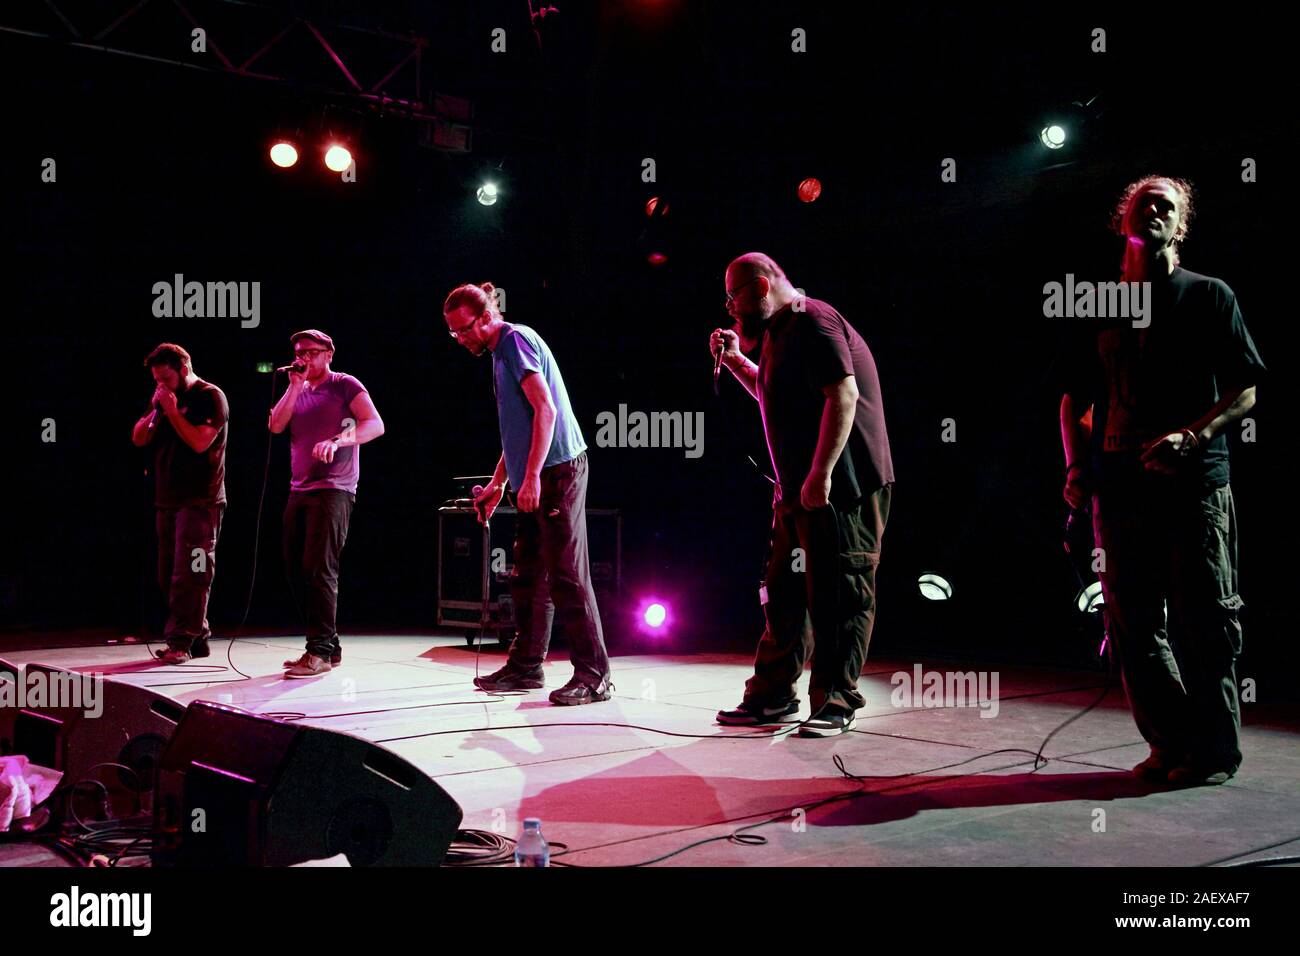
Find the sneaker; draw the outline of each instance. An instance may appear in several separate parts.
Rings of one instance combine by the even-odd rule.
[[[155,656],[166,663],[173,664],[184,663],[191,659],[210,657],[210,650],[207,638],[194,638],[187,653],[182,650],[169,647],[155,652]],[[176,658],[181,654],[185,655],[184,661]]]
[[[715,719],[718,724],[731,726],[754,725],[768,725],[798,722],[799,704],[797,700],[770,707],[765,707],[742,702],[737,708],[730,710],[720,710],[716,715]]]
[[[1167,754],[1152,750],[1149,756],[1138,764],[1131,768],[1130,773],[1143,780],[1162,783],[1167,781],[1169,773],[1179,764],[1178,760]]]
[[[330,661],[310,653],[304,653],[297,661],[290,664],[284,674],[284,678],[307,678],[319,676],[329,672],[332,668]]]
[[[333,652],[330,657],[330,662],[331,666],[340,666],[342,659],[341,649]],[[293,659],[288,659],[283,662],[283,666],[287,668],[294,666],[298,661]],[[196,656],[207,656],[205,655],[193,655]]]
[[[853,710],[846,713],[838,709],[823,708],[818,714],[803,722],[799,731],[799,735],[805,737],[827,737],[834,736],[848,732],[854,725],[856,721],[856,714]]]
[[[1189,787],[1198,786],[1215,786],[1224,784],[1234,775],[1235,771],[1209,768],[1192,764],[1186,764],[1171,769],[1168,773],[1167,780],[1172,785]]]
[[[491,674],[486,676],[474,677],[473,682],[476,687],[486,691],[499,691],[540,689],[545,685],[541,673],[531,676],[525,672],[518,671],[508,664]]]
[[[554,691],[549,695],[550,703],[558,705],[580,705],[609,700],[611,696],[612,685],[606,681],[602,682],[603,689],[599,690],[594,689],[583,682],[575,675],[568,683],[561,688]]]

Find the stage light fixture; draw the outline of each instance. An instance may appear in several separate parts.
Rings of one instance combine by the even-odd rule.
[[[948,600],[952,597],[953,589],[949,582],[941,576],[930,573],[924,573],[918,579],[918,587],[922,596],[929,600],[936,601]]]
[[[1040,134],[1040,140],[1048,149],[1059,149],[1063,147],[1066,141],[1066,132],[1064,128],[1059,125],[1052,124],[1043,128]]]
[[[324,157],[324,162],[327,168],[336,173],[341,173],[349,169],[353,161],[352,152],[346,147],[336,142],[330,144],[326,150]]]
[[[290,168],[297,163],[299,156],[296,146],[287,140],[280,140],[273,144],[269,151],[271,161],[277,166],[283,168]]]
[[[667,633],[671,626],[673,620],[669,603],[660,597],[656,596],[647,596],[640,601],[636,613],[636,629],[641,633],[653,636],[661,636]]]
[[[499,196],[499,191],[497,186],[491,182],[487,182],[477,188],[476,196],[479,203],[485,206],[490,206],[496,203]]]
[[[1083,613],[1098,613],[1104,605],[1102,594],[1102,586],[1100,581],[1094,581],[1078,593],[1075,603],[1078,610]]]
[[[664,265],[668,260],[667,255],[656,251],[648,254],[646,258],[649,264],[656,267]]]
[[[810,203],[816,200],[820,196],[822,189],[822,185],[819,179],[815,178],[807,178],[802,181],[797,190],[799,199],[806,203]]]

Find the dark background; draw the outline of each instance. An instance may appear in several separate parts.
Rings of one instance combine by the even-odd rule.
[[[1283,171],[1294,126],[1283,27],[1268,20],[1021,11],[867,10],[868,5],[708,2],[563,3],[544,23],[542,53],[529,29],[526,0],[467,3],[279,3],[266,6],[427,37],[428,87],[473,102],[473,151],[459,155],[420,147],[411,120],[343,110],[357,145],[358,183],[343,184],[306,154],[293,171],[274,169],[265,152],[279,123],[311,124],[334,99],[322,93],[71,47],[59,41],[0,31],[0,80],[4,93],[5,340],[12,415],[4,443],[0,647],[21,645],[31,632],[88,627],[137,634],[157,615],[150,488],[128,433],[153,389],[142,359],[159,341],[179,341],[229,398],[228,501],[210,617],[219,636],[239,622],[247,592],[272,386],[255,362],[288,363],[290,332],[319,326],[336,339],[335,367],[365,382],[388,429],[363,451],[359,496],[343,564],[339,625],[347,631],[430,628],[435,616],[436,506],[452,493],[450,476],[490,472],[499,448],[488,367],[447,338],[440,303],[456,283],[490,280],[508,292],[507,318],[536,327],[555,352],[590,446],[590,506],[623,508],[626,592],[669,595],[679,623],[662,645],[676,650],[751,647],[762,624],[756,598],[769,524],[770,487],[745,457],[767,464],[756,406],[728,376],[720,400],[711,394],[708,332],[725,321],[723,271],[731,257],[756,248],[775,256],[798,286],[838,307],[868,340],[879,366],[898,482],[885,544],[874,652],[925,650],[979,657],[1083,663],[1095,652],[1095,633],[1071,608],[1077,585],[1061,547],[1063,469],[1057,420],[1069,322],[1041,316],[1045,281],[1116,278],[1121,246],[1106,225],[1124,184],[1151,171],[1191,178],[1200,202],[1182,264],[1230,283],[1272,376],[1259,391],[1257,443],[1232,445],[1249,668],[1289,677],[1297,622],[1286,555],[1290,360],[1280,305],[1292,191]],[[179,272],[196,281],[261,281],[261,327],[242,330],[237,319],[154,319],[152,285]],[[633,410],[705,411],[705,451],[596,448],[596,415],[623,403]],[[294,628],[277,547],[288,478],[287,443],[274,442],[250,626]],[[1049,153],[1036,136],[1053,109],[1098,94],[1102,112],[1077,144]],[[189,25],[163,4],[133,29],[176,38],[173,57],[206,67],[211,61],[189,51]],[[920,599],[920,572],[942,573],[956,589],[944,605]],[[213,37],[245,57],[266,38],[213,28]],[[496,207],[477,205],[472,190],[491,172],[505,191]],[[124,5],[67,2],[93,24]],[[825,185],[816,203],[799,203],[795,186],[809,175]],[[194,0],[196,17],[221,25],[227,4]],[[652,195],[669,200],[669,215],[650,222],[643,207]],[[17,4],[3,19],[45,18],[41,4]],[[792,28],[808,30],[808,54],[790,53]],[[1091,28],[1107,29],[1107,53],[1089,53]],[[507,29],[507,54],[489,52],[492,28]],[[57,184],[39,181],[44,157],[58,160]],[[1242,158],[1258,161],[1259,183],[1241,182]],[[658,183],[641,182],[642,158],[657,160]],[[957,160],[957,183],[940,183],[943,158]],[[43,418],[57,420],[57,443],[40,442]],[[942,419],[956,419],[957,442],[941,442]],[[612,633],[614,653],[646,645]],[[657,269],[644,260],[652,247],[669,258]]]

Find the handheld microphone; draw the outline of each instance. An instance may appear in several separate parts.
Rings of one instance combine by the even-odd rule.
[[[153,406],[153,411],[147,424],[147,430],[152,430],[155,426],[158,418],[161,412],[161,407],[156,401]]]
[[[485,490],[484,486],[480,484],[475,484],[471,490],[472,498],[462,498],[454,499],[452,503],[453,507],[472,507],[476,498]]]
[[[294,371],[292,372],[302,373],[306,371],[306,366],[300,363],[296,363],[279,368],[276,372],[283,372]]]
[[[713,371],[713,387],[716,395],[720,394],[720,388],[719,384],[722,361],[722,357],[726,349],[726,342],[724,338],[715,357],[715,363]]]

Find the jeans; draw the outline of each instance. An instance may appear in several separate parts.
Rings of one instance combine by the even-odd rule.
[[[565,632],[576,678],[599,693],[609,683],[610,667],[590,571],[585,510],[589,463],[585,452],[571,461],[543,469],[540,475],[541,489],[539,507],[534,513],[518,512],[514,548],[514,566],[509,583],[516,614],[517,636],[510,649],[509,664],[513,669],[530,674],[539,673],[548,651],[553,620],[558,613]]]
[[[1240,766],[1240,713],[1235,668],[1243,644],[1239,613],[1243,603],[1238,593],[1236,522],[1232,494],[1229,485],[1207,490],[1175,490],[1149,479],[1131,488],[1100,491],[1094,498],[1094,535],[1105,564],[1100,571],[1108,636],[1118,660],[1136,725],[1152,750],[1168,758],[1211,769],[1233,772]]]
[[[306,649],[310,653],[327,659],[340,650],[336,619],[340,555],[345,543],[355,499],[355,494],[335,489],[319,489],[291,493],[283,515],[283,555],[290,587],[302,617],[307,622]]]
[[[829,706],[846,714],[866,704],[856,685],[865,662],[876,611],[876,576],[893,487],[889,483],[843,510],[830,505],[810,511],[797,504],[780,506],[774,511],[770,558],[764,584],[766,628],[756,650],[754,674],[746,683],[744,702],[747,706],[770,707],[797,700],[796,685],[811,650],[810,704],[814,714]]]
[[[207,610],[215,569],[215,551],[225,508],[225,503],[212,506],[194,506],[156,509],[156,528],[158,539],[158,583],[168,602],[169,612],[164,633],[169,648],[189,652],[194,640],[207,640],[211,635],[207,617]]]

